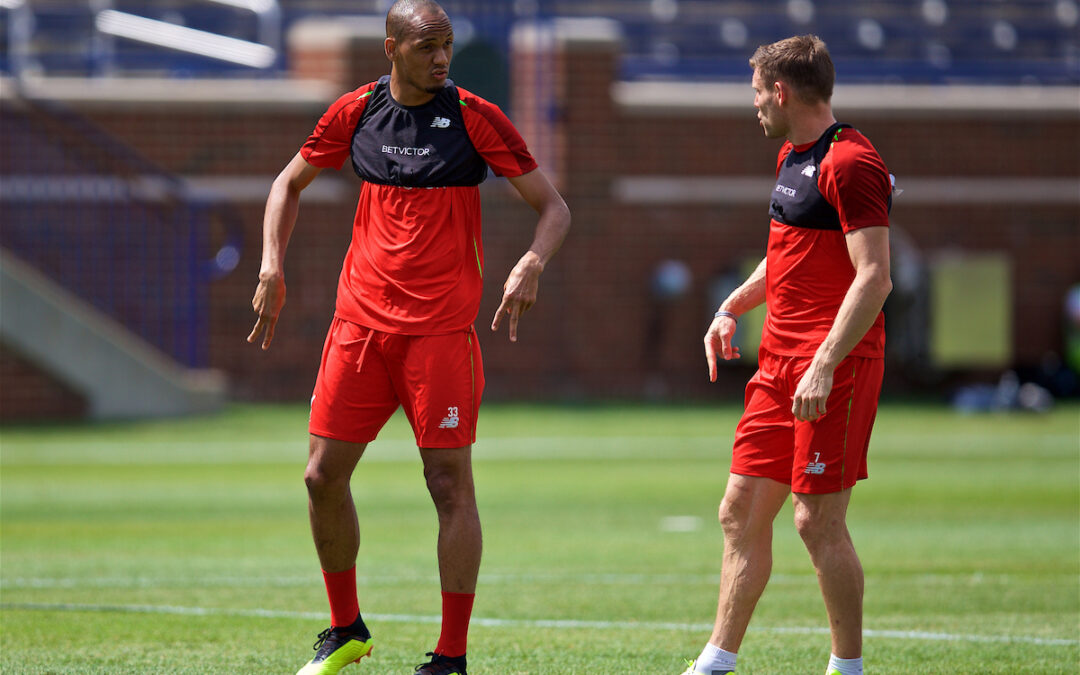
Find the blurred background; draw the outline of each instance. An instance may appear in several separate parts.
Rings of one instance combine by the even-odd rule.
[[[700,340],[717,305],[763,257],[778,141],[764,140],[755,119],[747,60],[757,45],[811,32],[826,40],[837,66],[834,112],[869,136],[896,177],[892,224],[894,290],[886,306],[888,353],[885,397],[933,398],[970,410],[1013,408],[1040,410],[1080,393],[1080,11],[1077,0],[620,0],[444,0],[457,34],[451,78],[506,109],[575,216],[571,235],[542,278],[539,302],[524,319],[517,344],[487,331],[505,276],[531,240],[536,216],[501,179],[483,183],[486,287],[479,323],[488,381],[486,400],[737,400],[754,366],[761,311],[739,322],[742,361],[722,367],[718,384],[709,385]],[[262,210],[272,180],[299,148],[326,107],[341,94],[389,72],[382,48],[387,0],[0,0],[0,420],[107,419],[207,412],[233,401],[305,401],[310,396],[360,184],[350,169],[326,172],[305,192],[286,264],[288,299],[269,353],[244,341],[255,320],[250,304],[260,263]]]

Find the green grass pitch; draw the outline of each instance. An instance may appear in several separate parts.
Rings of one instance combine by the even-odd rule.
[[[6,427],[0,433],[0,670],[4,673],[293,673],[310,657],[315,635],[328,621],[327,605],[308,529],[302,474],[306,453],[306,409],[301,406],[234,406],[221,416],[127,424]],[[715,606],[722,541],[715,513],[725,485],[737,406],[556,406],[488,405],[483,412],[474,461],[486,546],[468,654],[472,674],[679,674],[708,637]],[[1046,415],[1004,414],[962,416],[942,407],[883,404],[871,448],[870,477],[854,491],[849,522],[866,571],[865,657],[868,673],[1076,673],[1080,667],[1080,407],[1072,402]],[[437,641],[439,609],[434,517],[409,429],[399,414],[369,450],[352,482],[363,532],[358,574],[362,607],[377,641],[373,657],[342,673],[408,674]],[[824,613],[812,569],[792,524],[790,504],[777,520],[773,576],[740,653],[740,673],[822,673],[830,650]]]

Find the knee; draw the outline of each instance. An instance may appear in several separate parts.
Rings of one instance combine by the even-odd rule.
[[[438,509],[455,509],[474,503],[472,495],[471,481],[467,476],[463,476],[451,471],[439,470],[427,470],[425,474],[426,484],[432,499]]]
[[[796,508],[794,516],[794,525],[805,545],[811,549],[828,542],[831,538],[843,536],[846,532],[846,528],[843,522],[829,515],[806,508]]]
[[[718,517],[725,539],[729,541],[737,541],[745,537],[748,529],[748,510],[737,500],[724,499],[719,508]]]
[[[348,479],[333,475],[316,461],[309,461],[304,474],[304,480],[309,496],[314,499],[330,497],[343,490],[347,490]]]

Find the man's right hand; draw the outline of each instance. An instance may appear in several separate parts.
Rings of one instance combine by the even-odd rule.
[[[252,301],[253,308],[258,318],[252,331],[247,338],[247,343],[255,343],[261,334],[263,336],[261,348],[265,350],[269,349],[280,312],[285,302],[286,286],[282,276],[261,277]]]
[[[717,353],[720,353],[724,360],[728,360],[740,358],[739,348],[732,345],[732,340],[736,327],[736,320],[730,317],[721,316],[714,318],[704,338],[705,351],[709,370],[710,381],[715,383],[717,376]]]

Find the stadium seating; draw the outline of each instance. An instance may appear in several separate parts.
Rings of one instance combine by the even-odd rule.
[[[690,78],[708,80],[744,79],[747,57],[756,45],[794,34],[815,32],[828,42],[844,81],[929,83],[1040,84],[1060,85],[1080,83],[1080,0],[867,0],[856,3],[832,0],[444,0],[465,39],[481,34],[491,43],[504,45],[509,25],[520,19],[542,19],[558,16],[606,16],[620,20],[625,35],[624,79]],[[16,68],[9,28],[19,5],[34,16],[28,70],[62,75],[131,74],[162,74],[170,76],[280,76],[288,67],[284,54],[267,68],[253,68],[121,39],[105,39],[94,27],[95,12],[103,7],[252,42],[266,41],[253,12],[210,0],[115,1],[13,0],[0,6],[0,69],[9,72]],[[282,0],[264,3],[280,10],[278,26],[283,35],[293,23],[308,16],[365,13],[382,14],[388,0]]]

